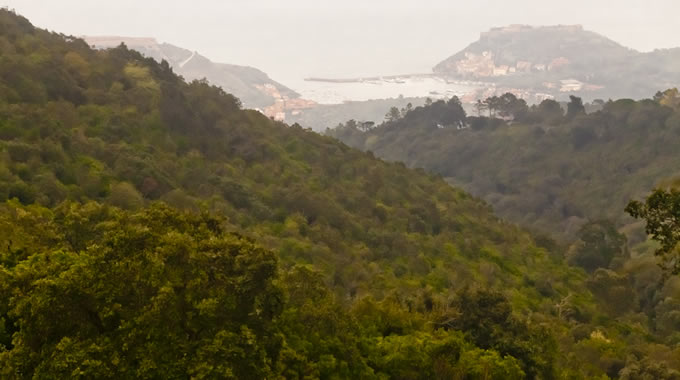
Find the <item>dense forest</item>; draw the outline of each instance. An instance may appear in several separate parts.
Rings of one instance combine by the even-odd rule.
[[[565,112],[556,101],[548,100],[531,107],[511,94],[490,98],[477,104],[479,116],[468,116],[453,98],[448,105],[441,101],[405,112],[393,109],[388,116],[391,120],[369,130],[344,125],[329,132],[352,146],[369,151],[389,160],[401,161],[412,167],[421,167],[439,174],[452,183],[488,201],[497,213],[503,217],[526,226],[563,237],[573,237],[578,229],[589,220],[608,219],[620,226],[630,223],[623,210],[629,200],[643,196],[654,186],[668,184],[680,173],[680,155],[675,147],[680,141],[680,98],[677,90],[668,90],[650,99],[638,101],[624,99],[599,103],[599,111],[588,113],[579,98],[573,97]],[[637,225],[637,239],[642,228]]]
[[[647,315],[652,324],[677,313],[651,310],[679,303],[680,290],[660,291],[665,278],[653,254],[659,245],[646,237],[678,232],[677,225],[667,223],[651,230],[624,211],[629,200],[641,198],[653,188],[677,190],[680,156],[674,146],[680,141],[680,97],[676,89],[656,93],[652,99],[636,101],[623,99],[584,105],[579,98],[572,97],[565,110],[557,102],[548,100],[531,107],[510,93],[478,101],[476,117],[467,115],[457,100],[431,102],[426,106],[409,109],[390,109],[383,124],[367,129],[362,122],[351,121],[327,132],[352,146],[372,152],[378,156],[439,173],[449,181],[488,201],[499,215],[533,230],[556,238],[565,251],[564,256],[568,263],[585,269],[595,281],[606,270],[625,286],[631,285],[633,292],[616,296],[621,299],[635,297],[635,301],[622,309]],[[663,215],[671,221],[679,206],[667,200],[664,207],[671,211],[665,214],[658,211],[636,216]],[[601,253],[596,256],[584,257],[581,253],[587,246]],[[676,317],[671,317],[673,326],[668,332],[679,330]],[[677,261],[669,260],[667,267],[677,267]]]
[[[123,47],[96,51],[79,39],[38,29],[21,17],[0,9],[0,202],[0,378],[114,378],[477,379],[679,378],[680,282],[676,276],[659,283],[661,271],[651,259],[625,272],[618,268],[629,260],[624,237],[605,223],[585,224],[581,230],[582,245],[567,249],[544,235],[533,234],[494,215],[487,203],[449,185],[442,177],[380,160],[329,137],[270,120],[256,111],[242,110],[238,99],[205,81],[186,82],[168,66]],[[465,126],[456,102],[436,103],[409,112],[437,109],[445,125]],[[633,216],[646,218],[650,209],[641,203],[630,206]]]

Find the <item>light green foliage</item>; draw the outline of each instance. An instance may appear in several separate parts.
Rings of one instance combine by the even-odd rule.
[[[524,379],[526,376],[517,360],[509,356],[502,357],[497,351],[479,349],[467,343],[461,334],[437,331],[432,334],[421,333],[405,336],[389,336],[378,340],[377,346],[378,350],[376,359],[387,371],[389,378],[412,379],[420,378],[435,379]]]
[[[659,92],[655,95],[654,99],[663,105],[677,109],[680,108],[680,94],[677,88],[673,88],[667,90],[663,92]]]
[[[448,377],[453,373],[468,378],[548,378],[570,372],[581,376],[584,357],[571,337],[572,323],[588,324],[603,331],[619,350],[613,351],[621,361],[649,331],[643,326],[610,321],[586,286],[586,273],[565,264],[556,245],[497,218],[486,203],[448,185],[442,178],[398,164],[386,163],[325,136],[275,122],[254,111],[241,110],[239,100],[204,81],[186,83],[168,68],[123,47],[94,52],[82,41],[35,29],[24,19],[0,9],[0,198],[5,204],[0,215],[0,338],[3,377],[12,378],[333,378]],[[457,134],[466,117],[457,99],[431,103],[434,129]],[[493,297],[470,296],[470,310],[455,292],[468,284],[489,289]],[[402,122],[428,121],[429,114],[421,108],[401,111],[397,129],[408,130]],[[610,368],[596,363],[587,375],[602,376]],[[187,214],[157,203],[159,199],[192,213]],[[502,125],[481,118],[482,129]],[[660,322],[666,329],[674,325],[672,317]],[[565,355],[554,356],[553,341]],[[657,310],[674,310],[671,301]],[[549,326],[555,337],[541,335]],[[400,343],[423,347],[418,352]],[[460,357],[447,348],[460,347]]]
[[[133,65],[135,64],[129,64],[125,66],[124,71],[125,75],[133,81],[139,86],[144,89],[156,92],[160,90],[158,83],[154,79],[151,75],[148,67]]]
[[[0,301],[0,341],[5,351],[0,353],[3,378],[67,378],[256,378],[428,378],[513,379],[534,378],[536,359],[553,361],[538,351],[533,358],[511,356],[526,332],[513,327],[507,302],[498,294],[495,299],[503,304],[502,319],[490,314],[489,319],[500,322],[498,332],[519,340],[513,343],[500,340],[483,349],[473,326],[458,326],[472,337],[441,327],[427,328],[427,314],[419,313],[394,298],[378,302],[365,298],[348,311],[324,283],[324,275],[306,266],[295,266],[278,279],[276,256],[245,239],[224,231],[222,221],[213,217],[179,212],[158,203],[134,213],[94,203],[64,203],[51,212],[41,207],[25,207],[14,203],[4,205],[0,224],[20,240],[3,259],[0,286],[5,296]],[[455,306],[467,320],[479,318],[462,307],[471,301],[462,295]],[[536,348],[544,342],[534,341]]]
[[[276,276],[277,261],[274,255],[242,238],[223,232],[217,219],[180,213],[159,205],[132,215],[98,204],[64,204],[54,211],[54,221],[46,220],[40,227],[55,236],[52,244],[26,246],[26,259],[4,269],[6,276],[1,280],[5,288],[7,315],[17,330],[13,335],[10,350],[0,354],[4,378],[31,376],[41,378],[181,378],[187,375],[202,378],[269,377],[281,342],[272,332],[272,321],[282,311],[282,292],[273,282]],[[26,210],[4,208],[18,218]]]

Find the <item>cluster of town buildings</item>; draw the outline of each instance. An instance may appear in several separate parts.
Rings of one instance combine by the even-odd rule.
[[[552,71],[565,66],[569,65],[570,61],[564,57],[558,57],[547,63],[535,63],[519,60],[513,65],[508,65],[504,64],[496,65],[494,53],[489,51],[485,51],[480,54],[476,54],[471,52],[465,52],[465,58],[454,62],[454,66],[452,72],[464,77],[469,77],[482,78],[504,76],[520,72],[537,72]]]
[[[269,117],[279,121],[285,121],[287,112],[294,116],[300,114],[302,110],[315,107],[317,103],[311,100],[299,98],[291,98],[286,95],[282,95],[277,87],[271,84],[264,84],[255,86],[262,92],[265,93],[274,98],[274,104],[263,109],[259,109],[257,110]]]

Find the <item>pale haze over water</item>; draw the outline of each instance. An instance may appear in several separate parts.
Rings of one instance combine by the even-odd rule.
[[[429,72],[435,64],[477,39],[480,32],[492,27],[513,24],[547,25],[560,24],[581,24],[626,46],[642,51],[680,46],[677,20],[680,13],[680,0],[643,1],[635,0],[600,1],[594,0],[573,0],[561,2],[538,0],[497,1],[491,0],[467,1],[435,0],[430,1],[360,0],[327,1],[313,0],[197,0],[193,1],[129,0],[108,1],[88,0],[0,0],[0,4],[14,8],[37,26],[73,35],[103,35],[146,36],[199,52],[214,61],[247,65],[259,68],[280,82],[298,82],[305,77],[349,77]]]

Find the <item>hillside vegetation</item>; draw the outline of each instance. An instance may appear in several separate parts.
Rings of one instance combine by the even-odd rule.
[[[548,239],[538,238],[496,217],[486,203],[448,185],[442,178],[395,163],[387,163],[324,136],[269,120],[255,111],[243,111],[237,98],[203,81],[185,82],[164,62],[158,63],[124,47],[99,51],[91,50],[84,41],[34,28],[26,19],[0,10],[0,201],[0,375],[4,378],[268,378],[529,379],[660,376],[677,377],[677,336],[617,303],[629,288],[610,272],[603,272],[594,286],[584,270],[566,265],[559,248]],[[670,283],[662,290],[673,293],[678,283]],[[674,319],[661,326],[673,330]],[[662,311],[675,312],[672,302]]]
[[[509,93],[507,105],[493,105],[493,99],[488,99],[486,104],[492,104],[491,115],[513,120],[509,122],[495,118],[467,116],[462,109],[455,111],[448,121],[442,118],[441,103],[417,108],[403,117],[368,131],[363,131],[345,126],[330,132],[352,146],[371,151],[380,157],[433,171],[455,184],[488,201],[499,215],[526,226],[565,237],[573,237],[578,228],[588,220],[607,218],[621,226],[630,222],[622,211],[629,200],[642,196],[661,181],[679,175],[680,157],[675,147],[680,141],[680,101],[676,90],[668,90],[652,99],[637,101],[624,99],[605,103],[600,111],[586,115],[577,97],[567,106],[575,111],[565,114],[557,103],[549,100],[530,108]]]
[[[668,306],[680,301],[676,277],[664,282],[664,276],[653,253],[656,244],[647,240],[643,224],[632,219],[623,211],[630,199],[641,199],[654,186],[676,186],[680,156],[674,148],[680,141],[680,97],[675,89],[654,95],[653,99],[639,101],[621,100],[605,102],[600,110],[587,115],[580,98],[572,98],[565,114],[558,103],[549,100],[531,108],[511,94],[490,98],[478,104],[479,111],[492,116],[467,116],[457,100],[441,101],[403,113],[396,112],[393,120],[371,129],[360,129],[350,123],[327,132],[355,147],[366,150],[386,159],[400,161],[438,173],[451,182],[487,200],[498,214],[512,221],[554,237],[566,247],[564,255],[567,262],[590,273],[587,282],[597,297],[613,297],[622,302],[608,305],[621,316],[629,312],[646,314],[649,321],[659,332],[667,326],[669,335],[678,328],[676,317],[677,311],[668,313]],[[616,294],[603,291],[603,283],[618,284]],[[673,226],[662,229],[669,234],[676,233]],[[675,206],[668,202],[671,214]]]

